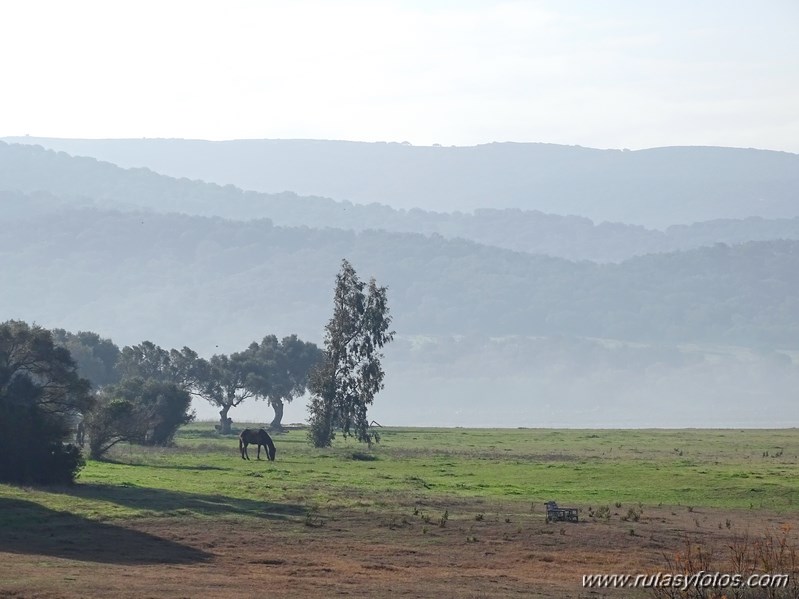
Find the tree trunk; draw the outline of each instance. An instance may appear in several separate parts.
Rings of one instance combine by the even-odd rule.
[[[228,413],[231,406],[226,404],[219,413],[220,415],[220,425],[219,430],[220,434],[230,434],[231,430],[232,420],[228,417]]]
[[[282,429],[282,420],[284,412],[284,402],[280,399],[272,399],[271,403],[275,413],[274,419],[271,421],[270,428],[278,430]]]

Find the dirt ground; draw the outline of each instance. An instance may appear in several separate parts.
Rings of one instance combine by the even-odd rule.
[[[720,558],[733,538],[797,524],[795,515],[781,516],[754,510],[730,511],[661,507],[644,509],[637,522],[629,517],[629,507],[611,508],[610,519],[591,519],[582,507],[580,523],[545,523],[543,507],[476,504],[454,501],[443,505],[419,505],[407,511],[313,512],[280,520],[263,519],[243,529],[237,521],[175,516],[107,523],[79,520],[62,522],[45,519],[30,530],[0,531],[0,597],[101,597],[114,599],[156,597],[248,597],[291,598],[344,596],[351,597],[523,597],[580,598],[649,596],[622,589],[583,589],[581,581],[585,573],[632,574],[668,571],[664,556],[673,556],[684,548],[686,535],[695,543],[715,547]]]

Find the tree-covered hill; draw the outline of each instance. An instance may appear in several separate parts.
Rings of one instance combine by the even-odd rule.
[[[147,209],[162,212],[176,212],[241,220],[269,218],[277,225],[323,228],[332,227],[357,231],[377,229],[401,233],[438,234],[450,239],[459,237],[506,249],[575,259],[614,263],[636,255],[695,248],[716,243],[735,243],[776,239],[799,239],[799,218],[766,220],[758,217],[735,220],[722,220],[670,227],[664,231],[617,223],[595,223],[584,217],[551,215],[537,211],[482,209],[469,213],[446,213],[417,210],[398,210],[379,204],[362,205],[316,197],[302,197],[293,193],[269,194],[243,191],[230,185],[224,186],[168,177],[145,169],[125,169],[90,158],[73,157],[34,146],[4,144],[0,141],[0,200],[7,215],[36,215],[78,206],[133,210]]]
[[[377,202],[399,208],[447,212],[491,208],[516,208],[558,214],[576,214],[597,221],[623,222],[658,228],[700,221],[758,216],[765,218],[792,218],[798,216],[799,155],[765,150],[711,147],[671,147],[634,151],[606,150],[538,143],[497,143],[468,147],[415,147],[407,144],[301,140],[245,140],[220,142],[164,139],[80,140],[24,138],[8,138],[19,143],[33,143],[78,155],[91,156],[127,167],[147,167],[164,174],[238,186],[244,189],[274,193],[287,191],[366,204]]]
[[[94,330],[128,342],[159,334],[163,345],[179,346],[188,339],[208,350],[221,343],[235,347],[252,337],[251,331],[269,331],[317,340],[329,312],[331,286],[341,258],[346,257],[363,273],[388,285],[396,329],[407,335],[558,335],[623,339],[654,343],[705,342],[796,348],[799,331],[799,241],[752,242],[734,246],[719,245],[690,251],[640,257],[613,266],[520,253],[442,237],[372,231],[360,232],[279,227],[266,220],[242,222],[214,218],[84,209],[26,219],[4,219],[0,237],[0,259],[7,282],[0,307],[5,316],[76,330]]]

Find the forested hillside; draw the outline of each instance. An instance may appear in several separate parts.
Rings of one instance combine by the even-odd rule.
[[[4,293],[3,311],[21,319],[26,314],[68,325],[74,314],[90,315],[97,321],[140,330],[149,323],[154,332],[172,329],[177,345],[181,327],[202,327],[206,348],[215,337],[231,338],[244,328],[290,329],[312,339],[319,335],[329,308],[330,284],[343,256],[390,287],[396,327],[407,335],[558,335],[611,338],[660,343],[695,342],[796,347],[799,332],[799,241],[753,242],[735,246],[718,245],[692,251],[641,257],[616,265],[600,265],[508,251],[465,241],[409,234],[276,227],[269,221],[236,222],[223,219],[86,209],[12,222],[6,220],[0,235],[0,255],[7,278],[15,284]]]
[[[799,187],[799,155],[762,150],[709,147],[671,147],[636,151],[604,150],[536,143],[496,143],[471,147],[417,147],[396,143],[296,140],[247,140],[220,142],[193,140],[69,140],[26,138],[9,138],[14,141],[39,144],[78,155],[92,156],[127,167],[143,166],[168,175],[235,185],[244,189],[273,193],[287,191],[366,204],[377,202],[399,208],[420,208],[433,211],[469,211],[481,208],[517,208],[557,214],[577,214],[598,222],[609,221],[663,228],[672,225],[727,218],[792,218],[798,216],[796,191]]]
[[[0,198],[8,215],[42,214],[67,207],[82,206],[133,210],[140,209],[221,217],[240,220],[269,218],[277,225],[349,229],[356,231],[375,229],[405,233],[439,234],[447,238],[463,238],[500,248],[580,260],[616,262],[638,255],[695,248],[716,243],[736,243],[777,239],[799,239],[799,218],[769,220],[757,217],[735,220],[719,220],[687,225],[675,225],[663,231],[619,223],[595,223],[584,217],[547,214],[537,211],[481,209],[471,213],[445,213],[420,210],[399,210],[379,204],[362,205],[316,197],[304,197],[288,192],[277,194],[246,192],[229,185],[224,186],[163,176],[145,169],[128,170],[89,158],[74,157],[33,146],[9,145],[0,142]]]

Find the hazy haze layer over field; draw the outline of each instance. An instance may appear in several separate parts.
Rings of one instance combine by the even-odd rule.
[[[171,177],[28,146],[0,144],[0,200],[4,205],[0,252],[6,273],[14,282],[1,297],[4,316],[72,330],[93,330],[123,345],[148,339],[167,347],[191,346],[205,356],[239,350],[268,333],[300,335],[318,343],[330,311],[333,279],[341,258],[348,257],[361,275],[387,285],[398,340],[387,348],[387,388],[378,397],[371,416],[387,423],[422,425],[563,426],[791,426],[799,423],[795,406],[799,328],[799,230],[792,154],[708,148],[663,150],[693,156],[697,174],[692,181],[655,161],[637,177],[622,169],[614,176],[641,184],[639,196],[649,215],[668,212],[656,195],[674,189],[653,182],[673,180],[694,189],[691,201],[676,202],[697,217],[726,207],[745,218],[678,224],[663,231],[626,224],[597,224],[582,216],[517,209],[478,210],[472,214],[408,210],[285,193],[269,194]],[[520,149],[561,156],[561,182],[588,167],[581,155],[624,163],[628,155],[538,144]],[[377,151],[385,171],[403,173],[403,151],[447,152],[451,149],[316,142],[320,147]],[[172,158],[190,165],[198,179],[212,180],[214,160],[201,160],[190,150],[249,146],[147,141],[143,147],[186,147]],[[270,409],[261,402],[249,402],[231,414],[236,419],[270,420]],[[263,176],[258,142],[252,155],[238,154],[242,176]],[[586,193],[582,203],[599,212],[621,210],[624,202]],[[708,157],[722,157],[726,174],[736,172],[735,186],[699,163]],[[286,421],[305,419],[304,404],[300,400],[286,409]],[[341,169],[341,184],[357,189],[359,178]],[[210,405],[196,404],[200,417],[215,417]],[[438,190],[442,202],[455,202],[456,193]],[[511,183],[492,174],[497,191]],[[118,149],[135,142],[104,142]],[[504,169],[512,172],[514,161],[505,156]],[[608,181],[614,166],[596,176]],[[773,202],[750,201],[761,193]],[[398,189],[412,177],[396,177]]]

